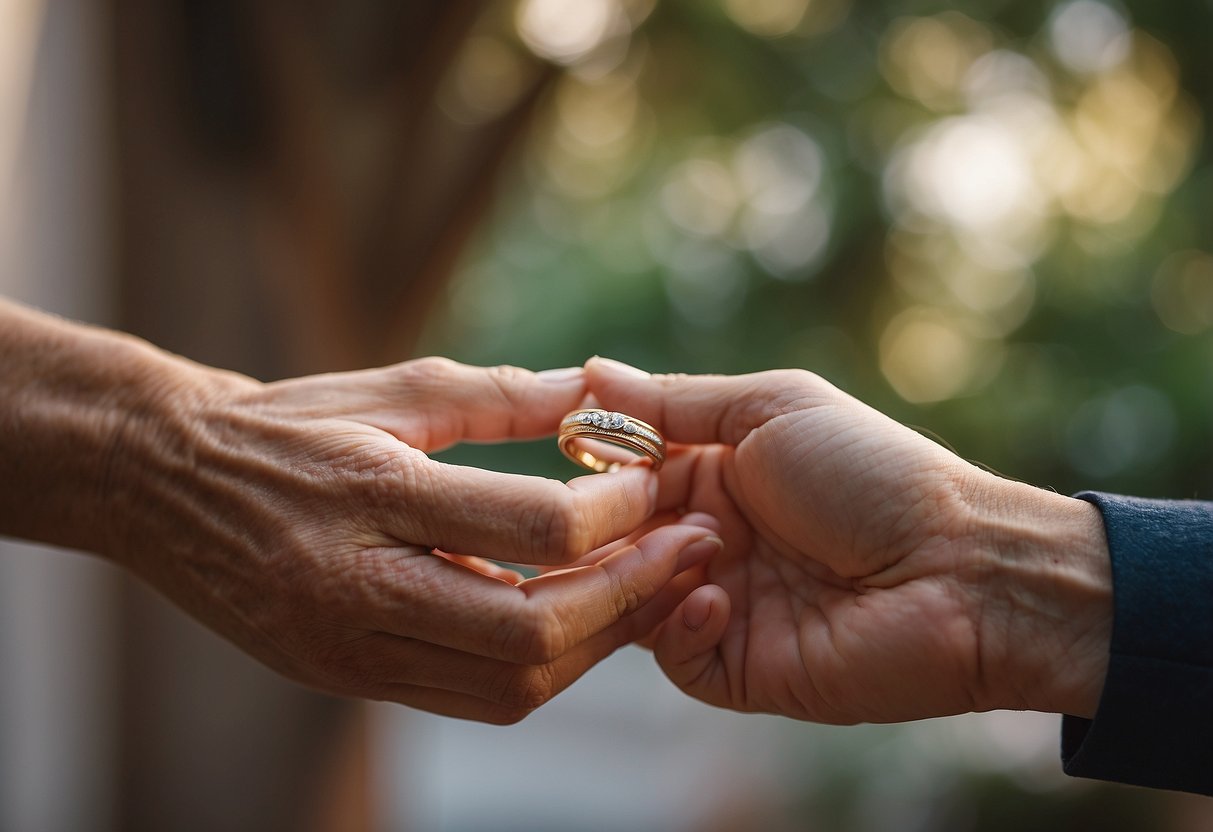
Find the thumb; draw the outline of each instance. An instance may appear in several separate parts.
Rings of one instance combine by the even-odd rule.
[[[656,375],[607,358],[593,357],[585,365],[587,387],[604,407],[621,411],[652,424],[671,442],[687,444],[739,444],[746,435],[776,416],[789,411],[839,397],[843,394],[820,377],[804,370],[777,370],[737,376],[703,375]]]

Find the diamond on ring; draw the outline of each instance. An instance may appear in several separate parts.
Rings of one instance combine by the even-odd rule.
[[[582,466],[598,472],[614,470],[621,465],[621,461],[598,457],[592,450],[593,443],[585,444],[580,439],[597,440],[622,447],[651,459],[655,471],[663,464],[666,454],[665,442],[660,433],[646,423],[620,412],[588,408],[569,413],[562,422],[558,438],[559,447],[564,454]]]

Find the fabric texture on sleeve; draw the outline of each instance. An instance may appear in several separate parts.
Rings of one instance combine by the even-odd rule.
[[[1213,795],[1213,502],[1161,501],[1085,492],[1075,495],[1096,505],[1103,515],[1111,555],[1114,615],[1108,672],[1094,719],[1065,716],[1062,728],[1062,759],[1067,775]]]

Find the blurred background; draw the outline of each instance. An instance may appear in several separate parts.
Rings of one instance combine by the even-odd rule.
[[[0,0],[0,292],[62,314],[124,328],[193,358],[267,379],[440,354],[470,362],[556,368],[602,353],[656,371],[733,372],[804,366],[997,472],[1066,493],[1088,488],[1163,497],[1213,497],[1213,97],[1211,0],[938,3],[925,0],[561,0],[314,3],[159,0]],[[823,727],[715,711],[686,699],[663,680],[643,651],[626,648],[522,725],[500,729],[327,699],[281,681],[123,576],[84,557],[0,540],[0,829],[769,830],[1199,830],[1213,825],[1210,800],[1067,779],[1059,773],[1057,717],[1002,712],[899,726]],[[549,442],[447,450],[449,461],[564,478],[577,474]]]

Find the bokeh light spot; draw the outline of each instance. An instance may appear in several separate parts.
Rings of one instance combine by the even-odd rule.
[[[745,197],[753,207],[770,214],[786,214],[800,209],[813,197],[822,177],[823,157],[820,148],[806,133],[789,125],[781,124],[762,128],[740,145],[734,155],[733,165]]]
[[[802,21],[811,4],[811,0],[725,0],[724,5],[725,11],[733,21],[743,28],[756,35],[773,38],[785,36],[795,31]]]
[[[908,18],[897,21],[890,28],[882,44],[881,69],[890,85],[897,91],[934,109],[943,109],[953,106],[960,96],[963,79],[972,63],[991,48],[993,40],[985,26],[958,12],[946,12],[934,17]]]
[[[629,78],[607,78],[594,84],[586,84],[573,79],[566,80],[559,89],[556,102],[559,125],[562,132],[590,156],[619,147],[631,136],[637,120],[639,100],[634,83]]]
[[[922,211],[953,226],[980,232],[994,232],[1007,223],[1021,220],[1025,215],[1038,213],[1041,196],[1035,181],[1030,160],[1013,135],[999,123],[979,117],[958,117],[940,122],[909,148],[901,171],[904,177],[898,184],[912,203]]]
[[[978,344],[959,325],[954,317],[941,314],[938,310],[922,307],[912,307],[897,315],[886,327],[880,341],[880,368],[886,379],[901,397],[912,403],[930,403],[952,398],[966,388],[975,376],[978,369]]]
[[[608,37],[623,16],[616,0],[579,0],[575,3],[558,0],[522,0],[517,10],[516,25],[519,35],[531,50],[541,57],[563,64],[573,64],[590,53]]]
[[[462,123],[477,124],[491,120],[512,108],[525,88],[530,70],[516,50],[497,37],[477,35],[467,39],[439,91],[439,104],[448,115]]]
[[[1130,41],[1128,23],[1122,13],[1106,4],[1095,0],[1073,0],[1056,8],[1049,24],[1050,44],[1058,60],[1069,69],[1079,73],[1095,73],[1107,71],[1122,63],[1130,53]]]
[[[1155,311],[1164,325],[1175,332],[1187,335],[1195,335],[1213,329],[1213,255],[1202,251],[1185,251],[1173,255],[1165,261],[1156,274],[1151,289],[1151,297]]]
[[[730,226],[739,205],[740,196],[731,172],[721,163],[707,158],[696,158],[686,162],[676,169],[661,191],[661,202],[669,218],[684,230],[706,237],[723,235]]]
[[[776,277],[793,278],[808,276],[806,269],[824,250],[829,238],[830,222],[818,196],[824,165],[824,157],[817,143],[803,131],[785,123],[760,128],[739,145],[733,156],[733,171],[745,203],[740,230],[742,244],[752,251],[760,264]]]

